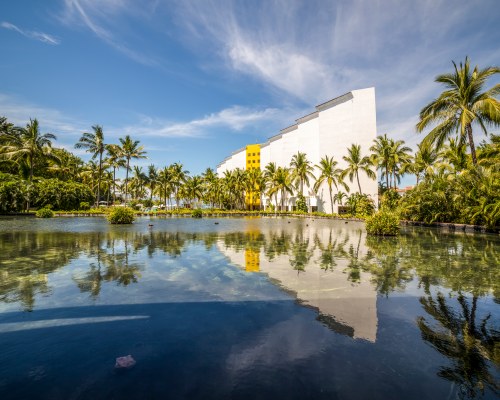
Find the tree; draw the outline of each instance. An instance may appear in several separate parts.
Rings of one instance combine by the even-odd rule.
[[[389,161],[388,165],[391,170],[391,173],[393,181],[393,186],[395,190],[397,186],[396,179],[399,183],[399,172],[401,171],[401,167],[405,165],[411,161],[411,148],[404,146],[405,142],[401,140],[395,141],[391,139],[390,141],[389,154]]]
[[[305,182],[309,187],[309,179],[315,179],[313,172],[314,168],[308,160],[306,154],[301,152],[297,152],[297,154],[293,155],[290,165],[291,178],[295,185],[299,184],[300,193],[303,197],[303,186]]]
[[[110,167],[113,168],[113,204],[116,200],[116,169],[126,166],[126,162],[124,158],[119,145],[115,144],[106,144],[106,150],[108,154],[107,162]]]
[[[453,62],[455,72],[437,76],[435,81],[444,85],[446,89],[439,97],[428,104],[420,111],[420,120],[416,126],[417,131],[421,132],[431,124],[437,124],[427,135],[424,140],[432,143],[439,149],[449,136],[458,132],[460,140],[468,141],[473,164],[477,165],[477,160],[472,127],[475,122],[487,134],[487,125],[500,126],[500,103],[496,98],[500,93],[500,83],[488,90],[482,91],[488,78],[500,72],[500,67],[489,67],[480,70],[477,66],[471,71],[469,60],[467,56],[464,63],[458,66]]]
[[[390,159],[391,139],[388,138],[386,133],[384,136],[380,136],[375,139],[373,144],[369,150],[373,153],[371,157],[372,163],[376,166],[381,169],[383,175],[385,175],[386,181],[386,187],[389,188],[389,173],[390,169],[389,165]]]
[[[170,166],[171,178],[171,183],[173,187],[177,210],[179,207],[179,190],[182,185],[186,180],[190,171],[183,170],[183,165],[180,163],[175,163]]]
[[[349,176],[350,181],[353,182],[354,175],[356,177],[360,194],[362,194],[361,186],[359,179],[359,170],[363,171],[370,179],[376,179],[376,174],[371,168],[372,164],[368,156],[361,156],[361,149],[360,145],[352,144],[350,148],[347,149],[348,155],[343,157],[343,160],[347,162],[348,165],[346,169],[342,172],[341,176],[342,180],[346,175]]]
[[[341,178],[342,170],[336,167],[338,163],[333,158],[325,155],[316,166],[320,172],[320,176],[318,177],[314,186],[314,190],[317,191],[323,182],[326,182],[329,189],[329,196],[331,204],[331,212],[333,215],[333,207],[332,184],[338,190],[338,184],[342,185],[346,191],[350,190],[343,180]]]
[[[126,167],[125,190],[125,202],[127,201],[128,189],[128,173],[130,169],[130,161],[132,158],[137,159],[147,158],[145,155],[146,152],[143,150],[143,146],[139,146],[140,141],[133,141],[129,135],[126,135],[125,139],[119,138],[121,144],[120,149],[121,154],[125,158],[126,162]]]
[[[149,186],[150,194],[150,200],[152,201],[153,194],[155,190],[158,183],[158,171],[153,164],[152,164],[148,166],[148,173],[147,182]]]
[[[51,158],[56,159],[52,152],[52,140],[56,140],[56,136],[50,133],[41,134],[39,128],[39,124],[37,119],[33,119],[23,128],[13,129],[5,138],[6,144],[1,147],[2,158],[17,160],[17,162],[25,162],[29,169],[29,178],[30,184],[33,180],[34,168],[38,159],[44,159]]]
[[[98,166],[98,182],[97,187],[96,206],[98,206],[100,199],[100,189],[102,173],[102,160],[103,154],[105,150],[104,137],[102,127],[98,125],[94,125],[92,128],[94,133],[84,132],[79,141],[75,146],[76,149],[82,148],[86,149],[87,152],[92,153],[92,160],[98,157],[99,161]]]

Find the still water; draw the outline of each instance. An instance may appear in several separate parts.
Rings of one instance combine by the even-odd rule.
[[[23,218],[0,219],[0,399],[441,399],[498,398],[500,391],[500,236],[455,234],[420,228],[405,228],[399,238],[367,238],[362,222],[269,218],[227,219],[140,219],[130,226],[111,226],[103,218],[61,218],[46,220]],[[132,355],[137,364],[128,370],[115,369],[116,357]]]

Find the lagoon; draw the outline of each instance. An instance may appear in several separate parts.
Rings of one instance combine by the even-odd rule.
[[[112,398],[295,399],[414,399],[497,398],[500,388],[500,239],[499,235],[451,233],[426,228],[404,227],[399,238],[368,238],[362,222],[283,218],[141,218],[130,226],[112,226],[103,218],[74,218],[47,219],[1,218],[0,227],[0,399],[108,399]],[[137,364],[128,370],[115,370],[115,358],[132,354]]]

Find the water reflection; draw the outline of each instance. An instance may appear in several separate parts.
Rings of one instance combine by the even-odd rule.
[[[219,285],[234,286],[234,272],[247,277],[263,276],[302,305],[314,309],[319,322],[333,331],[348,337],[360,339],[369,344],[377,341],[380,315],[376,307],[380,297],[391,299],[396,295],[409,294],[420,300],[418,319],[413,313],[412,325],[426,343],[449,360],[449,364],[439,368],[438,375],[459,387],[462,397],[471,399],[484,391],[499,392],[498,375],[493,372],[500,364],[500,339],[498,329],[498,312],[489,316],[490,311],[482,309],[481,298],[500,299],[500,239],[494,236],[447,234],[438,231],[408,228],[397,238],[368,238],[361,224],[295,221],[289,225],[286,220],[268,221],[264,220],[242,221],[238,226],[225,230],[220,226],[214,230],[187,229],[180,231],[158,222],[153,230],[137,225],[131,229],[113,229],[97,232],[20,232],[0,233],[0,302],[18,304],[26,311],[33,311],[40,296],[52,296],[59,282],[50,280],[56,273],[78,261],[79,268],[72,270],[69,280],[74,289],[94,301],[100,300],[107,286],[125,291],[139,286],[148,274],[148,259],[167,260],[164,270],[154,271],[160,280],[168,271],[171,282],[181,275],[183,266],[177,263],[195,247],[226,256],[223,266],[229,273],[209,275],[205,264],[200,263],[182,276],[187,280],[205,274],[194,287],[200,297],[213,295],[210,284],[217,280]]]
[[[479,319],[477,315],[477,296],[473,296],[470,302],[461,293],[457,299],[459,306],[458,310],[449,305],[442,293],[438,293],[436,297],[431,296],[421,297],[420,301],[428,316],[432,317],[432,323],[422,316],[417,321],[423,339],[450,361],[451,366],[442,366],[438,371],[439,376],[458,385],[460,398],[475,398],[484,393],[485,389],[490,389],[493,393],[500,394],[500,384],[495,379],[492,373],[495,364],[500,366],[500,332],[490,326],[491,313]]]

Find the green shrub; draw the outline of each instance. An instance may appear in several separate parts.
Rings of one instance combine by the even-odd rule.
[[[153,205],[153,201],[149,199],[144,199],[146,200],[142,200],[142,205],[146,208],[151,208]]]
[[[308,209],[305,198],[302,194],[299,194],[297,197],[296,206],[296,210],[300,212],[303,212],[307,213]]]
[[[52,205],[54,210],[70,210],[77,209],[82,202],[87,202],[92,203],[94,200],[94,196],[89,186],[81,183],[61,181],[57,179],[43,179],[33,184],[30,196],[33,206],[40,207],[44,207],[48,204]]]
[[[194,218],[202,218],[202,216],[203,214],[201,209],[195,209],[194,211],[193,209],[191,216]]]
[[[80,202],[79,206],[79,210],[89,210],[90,208],[90,203],[88,202]]]
[[[132,224],[135,218],[135,214],[131,208],[126,207],[114,207],[110,212],[107,217],[108,221],[112,224]]]
[[[55,214],[54,213],[50,208],[46,207],[44,208],[38,209],[36,212],[36,217],[41,218],[50,218],[54,217]]]
[[[11,212],[20,211],[24,208],[26,199],[27,189],[25,182],[20,180],[15,181],[0,181],[0,211],[5,212]]]
[[[390,236],[394,236],[398,235],[400,230],[399,223],[399,218],[396,214],[386,210],[381,210],[376,213],[370,217],[366,218],[366,230],[369,235]]]

